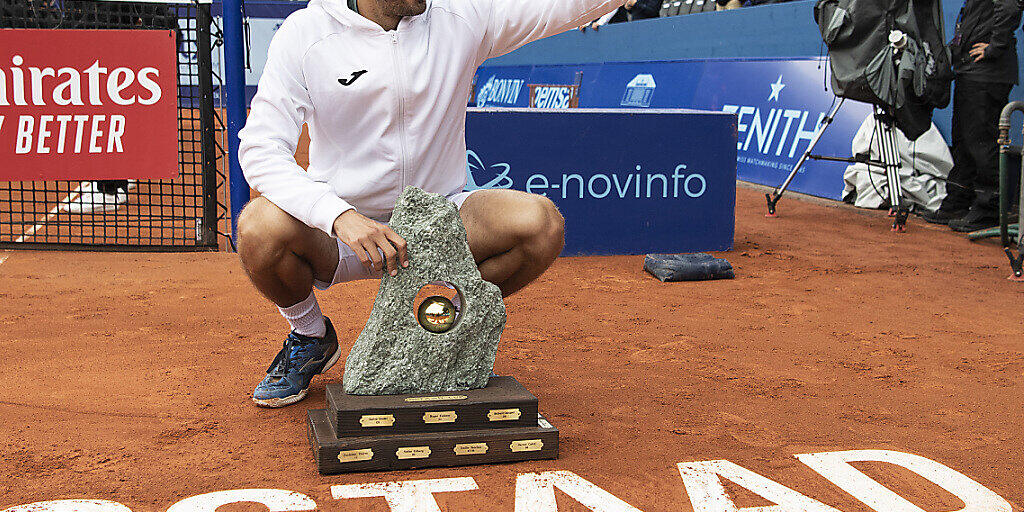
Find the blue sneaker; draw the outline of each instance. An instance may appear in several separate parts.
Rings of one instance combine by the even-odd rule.
[[[330,320],[325,317],[326,333],[321,339],[301,335],[291,332],[285,341],[282,349],[277,355],[267,371],[267,375],[256,387],[252,397],[257,406],[277,408],[293,404],[305,398],[311,379],[316,375],[324,372],[330,368],[338,361],[340,354],[336,332]]]

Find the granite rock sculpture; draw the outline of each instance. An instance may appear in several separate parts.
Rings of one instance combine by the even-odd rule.
[[[347,357],[343,379],[345,393],[360,395],[381,395],[459,391],[485,387],[492,373],[498,343],[506,318],[501,292],[497,286],[482,279],[468,245],[466,232],[456,206],[441,195],[428,193],[414,187],[407,187],[399,198],[389,226],[406,240],[410,267],[400,268],[397,276],[383,275],[370,317]],[[436,281],[451,283],[456,288],[461,306],[454,328],[442,333],[431,333],[418,323],[413,302],[422,287]]]

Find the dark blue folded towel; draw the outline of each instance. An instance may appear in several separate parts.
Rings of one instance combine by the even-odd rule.
[[[718,279],[730,279],[734,278],[733,268],[727,260],[714,257],[706,253],[696,253],[692,254],[648,254],[645,258],[644,269],[663,282],[682,281],[692,281]]]

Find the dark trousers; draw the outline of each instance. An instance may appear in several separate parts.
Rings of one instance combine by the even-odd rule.
[[[96,182],[97,189],[104,194],[116,195],[119,189],[123,192],[126,192],[128,188],[128,180],[103,180]]]
[[[947,196],[940,207],[944,210],[951,211],[973,207],[995,216],[998,210],[998,121],[1002,109],[1007,103],[1012,84],[983,82],[957,77],[955,81],[952,121],[952,155],[954,166],[948,177]]]

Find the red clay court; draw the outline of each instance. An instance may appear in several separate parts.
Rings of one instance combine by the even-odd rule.
[[[4,337],[0,343],[2,457],[0,507],[71,498],[112,500],[137,511],[162,511],[189,496],[232,489],[271,488],[305,493],[323,510],[389,510],[384,498],[332,499],[331,485],[471,477],[477,490],[433,494],[440,510],[513,511],[517,474],[559,470],[571,472],[645,512],[691,510],[676,463],[725,459],[843,512],[872,510],[794,458],[795,454],[865,449],[893,450],[922,456],[961,472],[1021,510],[1024,454],[1020,404],[1024,398],[1024,353],[1019,349],[1024,315],[1018,307],[1024,288],[1007,280],[1006,260],[993,242],[975,243],[912,219],[907,234],[890,234],[884,214],[794,200],[787,202],[780,218],[765,219],[761,190],[738,188],[736,248],[723,254],[736,267],[736,280],[663,284],[641,271],[642,257],[562,257],[539,282],[507,300],[508,318],[495,371],[516,377],[541,400],[542,412],[561,429],[561,457],[551,461],[322,477],[315,472],[305,434],[306,409],[324,407],[323,383],[340,381],[340,366],[315,382],[303,404],[280,410],[257,409],[248,398],[278,343],[283,324],[276,311],[253,290],[232,253],[146,254],[16,251],[1,264]],[[965,506],[958,498],[910,471],[883,462],[854,465],[925,511],[951,511]],[[367,280],[322,293],[324,312],[334,318],[345,351],[369,315],[377,283]],[[727,481],[726,488],[739,507],[770,505],[768,501]],[[558,510],[590,510],[559,490]],[[219,511],[267,510],[256,504],[233,504]]]
[[[717,1],[665,1],[657,20],[589,31],[586,49],[572,40],[557,51],[602,62],[530,64],[530,77],[509,72],[519,64],[484,64],[473,79],[471,103],[484,111],[567,120],[577,112],[526,110],[516,98],[583,106],[587,115],[644,118],[649,125],[599,129],[599,116],[582,126],[497,121],[456,132],[499,145],[468,145],[468,188],[508,187],[535,188],[580,201],[558,205],[585,239],[625,232],[628,249],[565,253],[636,255],[642,242],[679,251],[694,239],[734,265],[735,279],[664,284],[643,271],[643,256],[562,256],[538,281],[506,300],[507,318],[494,371],[514,377],[539,399],[542,414],[561,430],[557,460],[325,476],[318,474],[307,437],[307,410],[325,408],[324,385],[341,382],[343,363],[313,381],[307,400],[283,409],[258,409],[250,398],[287,330],[279,311],[255,290],[229,246],[230,219],[251,196],[239,167],[228,164],[233,132],[246,120],[244,59],[258,76],[270,37],[302,2],[250,2],[251,31],[243,34],[241,1],[167,0],[139,2],[21,0],[0,5],[1,38],[50,29],[79,42],[95,30],[149,30],[158,53],[133,37],[131,45],[4,45],[0,123],[6,115],[0,190],[0,248],[0,277],[0,512],[241,512],[245,511],[536,512],[1024,512],[1024,309],[1024,284],[1005,279],[1011,271],[997,239],[972,241],[912,217],[906,233],[893,233],[885,213],[795,194],[783,201],[778,218],[765,218],[764,188],[747,184],[805,170],[794,189],[836,199],[840,167],[801,169],[796,150],[815,145],[836,97],[823,87],[821,41],[808,1],[715,14]],[[48,149],[46,122],[111,115],[123,121],[125,152],[107,149],[67,158]],[[347,353],[369,317],[379,283],[359,280],[317,294]],[[101,89],[78,79],[77,94],[102,93],[103,100],[62,101],[55,85],[21,94],[48,75],[99,73],[100,54],[113,79]],[[123,180],[108,211],[76,213],[68,205],[97,192],[93,180]],[[144,75],[163,70],[162,117],[142,107]],[[858,123],[846,117],[832,127],[828,149],[846,154]],[[154,161],[173,170],[174,160],[133,141],[153,142],[177,156],[179,176],[148,175]],[[898,185],[901,164],[885,161],[887,183]],[[654,115],[696,116],[662,126]],[[399,90],[399,133],[408,115]],[[299,163],[310,160],[306,141],[295,154]],[[358,86],[383,87],[371,73]],[[651,44],[614,44],[634,36]]]

